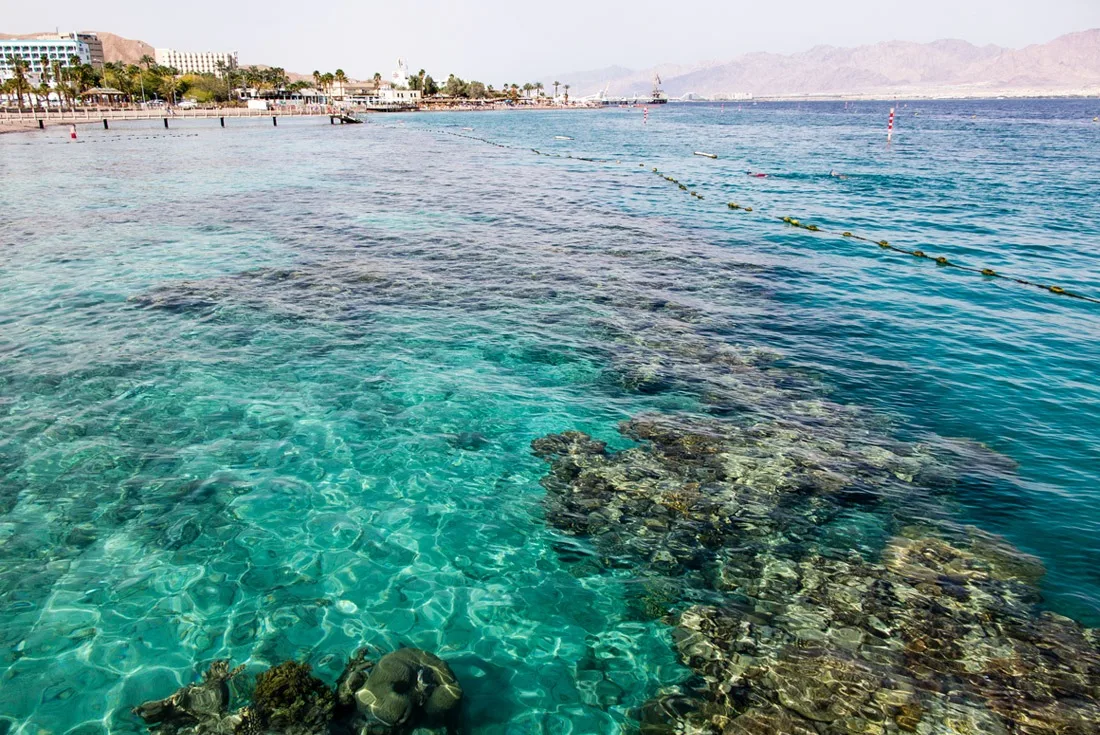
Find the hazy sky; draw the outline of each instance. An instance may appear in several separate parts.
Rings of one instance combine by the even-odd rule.
[[[352,77],[365,78],[377,71],[388,77],[398,56],[407,57],[413,69],[425,68],[438,79],[451,72],[497,85],[613,65],[641,68],[664,62],[687,63],[710,59],[727,59],[747,51],[795,52],[820,44],[847,46],[893,39],[928,41],[949,37],[1015,47],[1046,41],[1064,33],[1100,27],[1100,0],[756,0],[698,0],[674,2],[654,0],[557,0],[540,4],[511,0],[314,1],[264,0],[194,0],[161,4],[144,0],[53,0],[36,2],[3,0],[0,33],[51,30],[102,30],[181,50],[238,50],[242,64],[265,63],[304,73],[342,68]]]

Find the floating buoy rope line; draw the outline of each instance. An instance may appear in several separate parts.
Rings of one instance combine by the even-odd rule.
[[[978,274],[986,278],[1003,280],[1043,290],[1058,295],[1100,304],[1100,299],[1063,288],[1059,286],[1000,272],[990,268],[980,268],[956,263],[943,256],[931,256],[918,249],[910,250],[893,244],[886,240],[877,240],[847,231],[826,230],[815,224],[804,223],[790,216],[780,217],[767,217],[782,222],[789,226],[824,235],[838,236],[845,239],[875,244],[881,249],[932,261],[939,266]],[[504,149],[527,151],[546,157],[576,160],[590,162],[622,164],[622,159],[597,158],[545,152],[534,148],[501,143],[484,138],[440,128],[425,128],[430,131],[473,140]],[[662,172],[656,167],[649,167],[651,173],[674,185],[694,198],[704,200],[704,196],[672,176]],[[726,205],[729,210],[750,213],[754,212],[754,208],[731,201]],[[394,129],[408,129],[401,126],[383,125]],[[646,168],[646,164],[640,162],[637,167]]]
[[[116,142],[124,140],[146,140],[168,138],[198,137],[199,133],[174,133],[170,134],[136,135],[111,135],[107,137],[97,137],[77,139],[74,144],[105,143]],[[63,140],[40,140],[28,142],[13,142],[7,145],[37,146],[42,145],[73,145],[74,141],[70,137]]]

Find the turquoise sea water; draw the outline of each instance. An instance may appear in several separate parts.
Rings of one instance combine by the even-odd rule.
[[[769,217],[788,216],[1100,296],[1100,105],[1095,101],[914,102],[900,108],[894,145],[884,144],[888,103],[671,106],[641,110],[379,116],[366,125],[332,127],[324,121],[177,123],[171,132],[142,123],[82,129],[75,145],[63,129],[0,139],[0,732],[141,732],[128,707],[167,694],[219,656],[259,669],[287,658],[306,660],[330,683],[356,646],[420,645],[450,660],[469,693],[468,728],[477,733],[612,733],[629,727],[632,709],[687,676],[671,649],[668,626],[639,613],[630,572],[587,574],[585,540],[561,536],[542,519],[542,462],[530,455],[531,439],[576,428],[623,447],[617,422],[644,413],[716,413],[704,394],[714,365],[684,369],[683,344],[758,356],[768,383],[849,406],[868,442],[895,436],[973,460],[941,494],[948,513],[1004,536],[1046,562],[1045,604],[1091,625],[1100,624],[1100,385],[1100,306],[947,268],[849,240],[789,228]],[[781,412],[785,403],[754,391],[736,411]],[[651,172],[656,166],[707,197],[694,199]],[[606,160],[539,157],[530,149]],[[515,147],[501,148],[446,133],[478,136]],[[755,212],[729,211],[730,199]]]

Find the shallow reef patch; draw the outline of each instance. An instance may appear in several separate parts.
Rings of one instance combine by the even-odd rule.
[[[229,681],[241,673],[243,666],[230,670],[228,660],[214,660],[199,683],[184,686],[165,699],[145,702],[131,711],[147,724],[152,735],[258,735],[262,733],[280,733],[290,735],[404,735],[414,732],[458,732],[463,691],[448,664],[430,653],[414,648],[401,648],[373,662],[363,649],[350,658],[333,689],[312,674],[310,665],[287,660],[258,674],[249,702],[232,711]]]
[[[952,524],[928,486],[941,483],[945,468],[921,447],[881,439],[859,443],[855,434],[814,432],[807,424],[759,419],[737,422],[694,416],[645,416],[624,423],[620,430],[639,444],[617,452],[577,431],[536,438],[532,451],[548,462],[545,505],[548,521],[567,534],[586,538],[597,551],[600,568],[632,569],[644,582],[639,606],[647,616],[662,616],[672,627],[678,657],[696,676],[686,684],[662,691],[638,712],[643,733],[801,734],[896,733],[1008,733],[1084,735],[1100,731],[1100,656],[1097,633],[1039,607],[1043,564],[992,534]],[[872,555],[858,549],[868,540],[829,532],[830,524],[856,507],[885,519],[885,536]]]

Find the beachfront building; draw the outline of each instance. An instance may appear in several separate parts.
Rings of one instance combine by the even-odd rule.
[[[334,82],[323,91],[328,101],[375,107],[414,107],[420,104],[422,96],[420,91],[394,87],[384,81],[377,85],[372,80],[364,82],[348,80],[341,82]]]
[[[52,71],[55,65],[67,68],[74,56],[83,64],[92,64],[91,53],[87,44],[77,38],[75,33],[68,36],[48,38],[21,38],[0,40],[0,82],[13,78],[13,66],[9,57],[21,58],[27,62],[26,79],[30,85],[36,86],[41,83],[43,67],[42,60],[46,60],[51,81],[53,76]]]
[[[102,42],[95,33],[87,32],[79,32],[75,34],[78,40],[86,44],[89,50],[90,58],[90,62],[92,66],[98,69],[102,69],[105,63],[104,48]]]
[[[358,94],[353,94],[345,97],[343,101],[355,105],[379,108],[414,108],[420,104],[422,96],[420,90],[398,89],[390,87],[383,87],[375,90],[372,85],[358,90]]]
[[[192,52],[163,48],[156,48],[155,53],[155,62],[161,66],[175,68],[180,74],[219,74],[222,67],[229,69],[235,69],[238,65],[238,55],[237,51],[225,52]]]
[[[88,48],[90,59],[87,63],[98,69],[102,69],[105,61],[103,44],[95,32],[79,32],[44,34],[32,37],[38,40],[75,40],[83,42]]]

